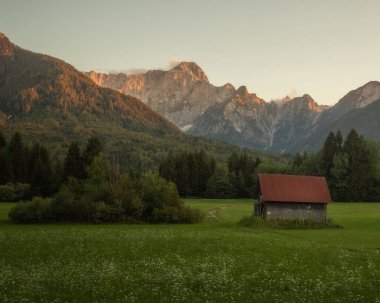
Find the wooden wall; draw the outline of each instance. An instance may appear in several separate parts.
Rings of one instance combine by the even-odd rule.
[[[264,202],[260,207],[255,205],[255,215],[261,212],[263,217],[267,219],[271,219],[300,220],[313,220],[317,222],[325,222],[327,219],[327,204],[319,203],[306,203],[270,202]]]

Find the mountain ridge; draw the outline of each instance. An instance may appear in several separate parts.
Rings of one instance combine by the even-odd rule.
[[[136,96],[187,133],[212,138],[247,147],[278,153],[301,151],[314,151],[321,146],[321,140],[314,138],[318,144],[307,144],[308,140],[323,129],[335,129],[333,123],[353,110],[363,108],[369,105],[380,97],[380,81],[371,81],[356,89],[351,91],[339,100],[334,106],[320,105],[308,94],[292,98],[287,96],[281,100],[267,101],[248,91],[244,85],[237,88],[230,84],[218,87],[211,84],[201,68],[195,63],[183,62],[167,71],[150,71],[136,75],[102,75],[105,79],[114,77],[114,84],[106,81],[98,84],[116,89],[125,94],[130,94]],[[194,77],[189,65],[190,63],[200,76]],[[92,75],[86,74],[96,79],[96,73]],[[319,136],[326,135],[324,130]],[[114,85],[118,81],[119,85]]]
[[[316,115],[326,110],[327,106],[319,106],[307,93],[302,97],[285,99],[281,102],[267,102],[253,93],[249,92],[246,86],[235,87],[229,83],[218,87],[211,84],[201,68],[194,62],[182,62],[168,71],[158,71],[154,70],[135,75],[98,74],[91,72],[86,74],[98,84],[115,89],[125,94],[129,94],[137,97],[157,111],[184,131],[190,134],[203,136],[224,141],[246,147],[277,151],[274,140],[280,140],[281,149],[284,144],[295,140],[295,138],[281,139],[279,135],[275,135],[278,123],[280,131],[289,138],[293,132],[289,120],[293,119],[295,107],[301,107],[311,115],[312,121],[316,120]],[[304,106],[297,105],[300,101],[308,103]],[[300,126],[296,126],[296,134],[300,133]],[[197,77],[193,76],[193,70],[196,70]],[[288,133],[284,128],[289,127]],[[214,113],[218,117],[212,117]],[[289,117],[283,114],[288,113]]]
[[[217,159],[225,159],[230,153],[240,151],[238,147],[221,142],[211,141],[205,138],[189,137],[184,134],[173,124],[136,98],[122,94],[111,89],[99,87],[89,78],[69,64],[59,59],[23,49],[11,43],[6,37],[2,37],[0,43],[0,129],[8,140],[16,131],[22,133],[27,142],[37,142],[47,145],[55,159],[62,158],[71,140],[85,142],[90,136],[95,136],[104,142],[107,155],[115,163],[125,168],[130,167],[141,171],[156,167],[169,151],[196,149],[204,149],[214,154]],[[246,151],[253,156],[259,156],[264,159],[272,159],[262,153],[254,151]],[[10,56],[9,49],[13,52]]]

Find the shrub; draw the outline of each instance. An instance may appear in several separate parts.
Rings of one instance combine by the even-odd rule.
[[[144,205],[142,200],[138,182],[134,180],[127,174],[123,174],[112,184],[110,186],[111,195],[113,200],[121,201],[123,210],[124,210],[125,220],[132,221],[140,220],[144,209]]]
[[[94,213],[92,219],[96,222],[110,222],[108,223],[115,222],[120,222],[125,220],[123,205],[122,201],[118,200],[115,200],[113,204],[108,204],[102,201],[95,203]]]
[[[30,184],[20,183],[5,183],[7,184],[0,185],[0,201],[6,201],[10,202],[11,201],[19,201],[25,198],[29,193],[30,188]]]
[[[138,179],[134,179],[127,175],[120,175],[112,184],[108,177],[108,168],[107,163],[103,155],[96,156],[87,171],[87,179],[79,180],[70,177],[67,183],[63,185],[53,200],[34,199],[30,202],[24,202],[15,207],[11,213],[11,219],[15,222],[29,223],[56,222],[91,222],[95,223],[108,222],[139,222],[162,223],[192,223],[200,221],[203,217],[201,212],[186,206],[180,199],[175,184],[167,181],[155,173],[147,173]]]
[[[32,201],[23,201],[18,203],[15,207],[10,210],[9,216],[13,222],[20,223],[43,223],[52,221],[53,219],[52,202],[50,198],[35,197]]]
[[[87,199],[86,198],[82,182],[74,178],[70,180],[68,184],[62,186],[60,190],[57,194],[52,203],[55,220],[59,222],[86,222],[90,221],[93,215],[94,209],[94,204]]]
[[[174,183],[166,180],[155,173],[150,172],[143,176],[140,181],[140,187],[143,205],[144,205],[144,211],[142,215],[142,220],[144,221],[156,223],[192,223],[199,222],[203,218],[202,213],[198,210],[185,206],[183,202],[180,198],[176,187]]]

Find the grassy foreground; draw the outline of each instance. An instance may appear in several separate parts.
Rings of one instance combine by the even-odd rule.
[[[380,302],[380,203],[336,203],[329,206],[329,216],[343,229],[287,230],[257,229],[242,227],[235,224],[243,217],[249,215],[253,204],[248,200],[186,200],[188,204],[202,209],[208,214],[205,222],[193,225],[16,225],[7,221],[7,214],[13,203],[0,203],[0,302],[212,302]]]

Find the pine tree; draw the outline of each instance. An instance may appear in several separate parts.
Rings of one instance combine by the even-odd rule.
[[[7,143],[5,137],[4,137],[2,132],[0,130],[0,150],[1,150],[6,147]]]
[[[343,151],[347,154],[349,166],[349,171],[347,183],[348,185],[348,195],[350,200],[354,201],[358,201],[362,200],[365,201],[369,199],[370,191],[372,186],[375,179],[373,167],[371,164],[370,154],[365,141],[363,137],[358,134],[355,130],[351,130],[347,136],[343,146]]]
[[[321,164],[324,175],[326,178],[329,182],[332,176],[331,171],[332,166],[333,168],[333,160],[336,153],[338,149],[337,139],[334,133],[330,132],[324,143],[324,145],[322,151],[322,162]]]
[[[346,201],[349,199],[348,194],[348,189],[349,191],[348,185],[349,167],[349,163],[348,159],[347,154],[341,152],[336,154],[333,161],[333,166],[331,170],[332,176],[332,180],[330,188],[332,195],[333,201]]]
[[[31,151],[29,159],[28,172],[29,175],[28,180],[31,185],[31,194],[41,196],[48,196],[52,194],[56,190],[55,186],[55,182],[53,174],[52,167],[48,150],[43,146],[37,143],[33,147]]]
[[[228,170],[226,166],[222,165],[218,165],[215,170],[214,174],[210,177],[207,183],[207,189],[206,196],[212,198],[231,198],[233,195],[232,187],[229,179]]]
[[[83,154],[83,158],[87,166],[91,164],[94,158],[103,152],[103,146],[101,142],[98,138],[94,137],[91,137],[88,141],[84,152]]]
[[[78,179],[82,179],[86,177],[85,165],[85,161],[81,155],[81,153],[78,142],[72,142],[69,148],[68,152],[64,161],[63,170],[63,181],[67,181],[69,177],[73,177]]]
[[[27,181],[27,177],[28,171],[27,173],[28,151],[29,153],[27,146],[23,142],[21,135],[17,131],[12,137],[7,148],[8,159],[10,162],[11,171],[10,174],[10,181],[15,182],[24,183]]]
[[[343,150],[343,137],[340,130],[338,130],[336,134],[336,153],[341,153]]]

